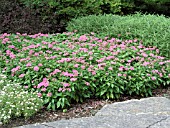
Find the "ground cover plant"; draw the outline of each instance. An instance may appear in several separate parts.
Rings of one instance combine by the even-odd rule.
[[[10,82],[6,80],[6,76],[1,74],[0,75],[0,122],[2,122],[4,124],[8,123],[8,121],[12,118],[18,117],[22,117],[27,118],[32,116],[37,112],[43,107],[43,100],[39,98],[38,97],[36,92],[30,92],[26,91],[18,84],[17,83],[13,84]]]
[[[81,34],[89,34],[90,32],[94,32],[101,36],[118,37],[122,39],[132,39],[136,38],[143,41],[143,45],[148,46],[155,46],[159,48],[160,50],[161,55],[165,56],[170,58],[170,50],[169,52],[170,46],[170,42],[169,44],[170,36],[170,18],[167,18],[162,15],[161,16],[148,14],[143,14],[137,13],[137,14],[125,16],[111,15],[99,15],[101,16],[92,15],[75,19],[68,23],[67,29],[68,31],[72,31],[76,30]]]
[[[27,91],[35,91],[39,97],[43,99],[45,105],[49,109],[55,110],[58,109],[63,109],[69,107],[71,103],[78,102],[82,102],[87,98],[97,97],[107,99],[118,99],[122,94],[131,95],[147,96],[152,95],[152,90],[159,87],[159,85],[169,86],[170,80],[170,60],[164,56],[160,56],[160,52],[158,48],[154,46],[150,46],[148,47],[144,46],[141,41],[136,39],[130,40],[123,40],[105,37],[105,39],[97,38],[95,33],[91,33],[90,35],[82,35],[70,32],[68,33],[50,35],[41,33],[33,35],[21,34],[20,33],[14,34],[2,34],[0,37],[0,54],[1,70],[7,77],[7,79],[20,84]]]

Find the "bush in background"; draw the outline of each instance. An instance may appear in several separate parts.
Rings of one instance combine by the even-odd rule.
[[[170,8],[170,1],[168,0],[130,0],[128,0],[132,2],[133,1],[134,5],[135,5],[134,8],[135,11],[141,11],[145,13],[145,12],[155,14],[162,14],[168,16],[170,16],[170,10],[169,12]]]
[[[59,22],[52,22],[50,21],[54,19],[55,15],[53,14],[51,14],[48,18],[48,20],[43,20],[43,18],[41,14],[41,10],[28,7],[24,7],[26,6],[17,0],[1,0],[0,9],[0,33],[17,33],[17,32],[30,34],[43,33],[49,33],[64,32],[65,30],[65,26],[62,24],[57,23]]]
[[[97,34],[98,35],[102,35],[112,37],[118,37],[124,39],[132,39],[137,38],[138,40],[142,40],[144,45],[147,46],[155,46],[159,48],[162,55],[169,57],[170,57],[170,50],[169,52],[170,44],[169,42],[170,38],[170,19],[163,16],[154,15],[148,14],[150,15],[143,15],[139,13],[137,13],[137,14],[125,16],[109,15],[105,15],[99,16],[93,15],[85,17],[74,19],[70,22],[69,21],[67,28],[65,28],[69,31],[77,30],[79,34],[87,34],[93,32]]]

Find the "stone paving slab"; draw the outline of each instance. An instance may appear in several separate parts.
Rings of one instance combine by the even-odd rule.
[[[19,128],[170,128],[170,100],[164,97],[153,97],[151,98],[146,98],[139,100],[132,100],[121,102],[114,103],[112,104],[106,105],[100,110],[98,112],[95,116],[91,117],[76,118],[68,120],[64,120],[56,121],[48,123],[36,124],[18,127]]]
[[[124,114],[133,114],[137,115],[142,114],[147,114],[164,115],[170,115],[170,100],[164,97],[153,97],[149,98],[144,98],[140,100],[135,99],[122,102],[117,102],[112,104],[108,104],[104,106],[101,110],[96,113],[96,117],[98,115],[119,115],[123,113]]]

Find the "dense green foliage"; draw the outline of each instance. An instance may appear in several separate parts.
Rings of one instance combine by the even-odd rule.
[[[67,29],[69,31],[77,30],[79,34],[83,34],[93,32],[99,35],[109,36],[110,37],[116,37],[121,36],[118,38],[127,39],[132,39],[136,38],[143,41],[144,46],[155,46],[161,49],[161,54],[165,56],[170,57],[170,50],[169,52],[170,46],[170,42],[169,44],[170,36],[170,19],[163,16],[149,15],[142,15],[138,13],[134,15],[123,16],[111,15],[105,15],[97,16],[93,15],[76,19],[74,19],[70,22],[69,23]]]
[[[98,38],[92,33],[89,35],[83,35],[72,33],[62,33],[64,34],[59,34],[47,35],[49,34],[23,35],[18,34],[16,35],[4,34],[0,36],[1,54],[0,61],[5,62],[0,68],[7,77],[7,79],[20,84],[28,91],[36,91],[38,96],[42,98],[48,109],[66,108],[72,103],[85,101],[83,99],[94,97],[112,99],[117,99],[124,95],[134,95],[147,96],[152,94],[152,90],[160,86],[161,84],[167,86],[170,82],[170,61],[166,57],[160,56],[159,51],[156,47],[146,47],[139,41],[135,39],[131,40],[120,40],[118,39],[105,37],[104,39]]]

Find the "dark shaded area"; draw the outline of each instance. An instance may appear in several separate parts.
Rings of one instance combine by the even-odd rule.
[[[20,3],[16,0],[0,0],[0,33],[18,33],[16,32],[23,33],[33,34],[40,33],[57,33],[63,32],[65,31],[65,27],[64,24],[59,24],[57,21],[58,19],[56,18],[56,22],[51,22],[55,17],[55,15],[53,14],[46,18],[41,16],[40,13],[41,9],[35,9],[27,7]]]
[[[162,14],[168,17],[170,16],[170,0],[167,0],[155,2],[145,2],[145,0],[134,0],[134,6],[135,4],[134,10],[136,11],[140,11],[144,13],[147,13],[145,12],[153,14],[157,14],[161,15]]]

